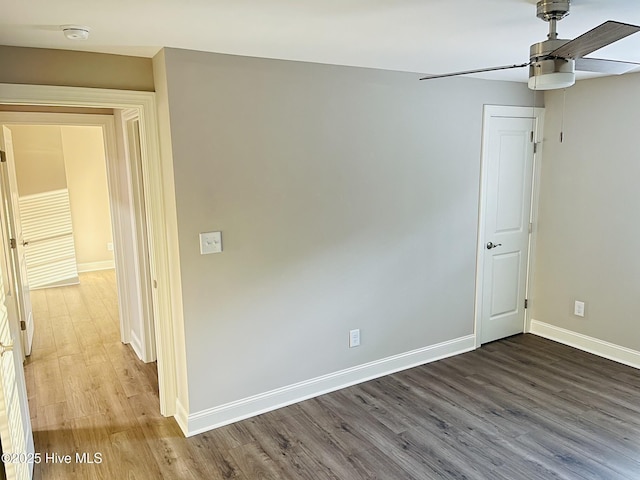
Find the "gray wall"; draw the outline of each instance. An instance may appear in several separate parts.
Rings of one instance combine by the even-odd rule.
[[[546,93],[546,112],[535,273],[531,318],[629,348],[640,351],[640,330],[638,319],[640,308],[640,254],[638,248],[640,236],[640,144],[638,137],[640,130],[640,74],[581,81],[567,90],[564,143],[559,142],[562,118],[563,91]],[[584,318],[573,316],[574,300],[586,301],[586,313]]]
[[[191,413],[300,381],[473,333],[474,291],[482,111],[483,104],[528,105],[533,97],[523,84],[465,79],[418,82],[419,75],[165,49],[164,59],[174,165],[186,349]],[[224,254],[199,256],[198,232],[223,230]],[[361,328],[362,346],[348,349],[348,330]]]
[[[6,46],[0,46],[0,83],[67,86],[149,91],[154,91],[152,60],[148,58],[74,51]]]

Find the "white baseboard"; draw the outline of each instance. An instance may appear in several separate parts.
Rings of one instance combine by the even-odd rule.
[[[259,394],[195,413],[188,414],[184,407],[178,403],[178,410],[175,418],[186,436],[191,436],[289,405],[327,393],[403,370],[462,353],[475,349],[475,335],[469,335],[434,345],[414,350],[329,374]]]
[[[595,338],[532,319],[530,329],[530,333],[559,342],[602,357],[636,368],[640,368],[640,352],[621,346]]]
[[[79,273],[95,271],[113,269],[115,268],[115,264],[114,260],[103,261],[82,263],[77,263],[77,270]]]
[[[141,341],[134,331],[130,331],[130,344],[132,348],[140,360],[145,361],[143,354],[142,342]]]
[[[189,436],[188,427],[188,413],[186,409],[178,398],[176,401],[176,413],[174,417],[185,436]]]

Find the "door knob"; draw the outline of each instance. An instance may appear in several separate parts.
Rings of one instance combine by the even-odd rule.
[[[4,353],[8,352],[13,350],[13,344],[7,345],[5,345],[0,342],[0,356],[4,355]]]
[[[502,244],[501,243],[497,244],[491,243],[493,242],[488,242],[486,246],[486,248],[490,250],[491,249],[496,248],[502,246]]]

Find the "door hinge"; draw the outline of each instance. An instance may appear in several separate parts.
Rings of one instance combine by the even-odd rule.
[[[527,309],[528,307],[528,299],[525,299],[524,304],[524,308]]]
[[[530,134],[530,142],[532,142],[533,144],[534,140],[534,131],[531,131]]]
[[[17,243],[15,238],[10,238],[10,248],[15,249],[17,248]]]
[[[529,222],[528,229],[528,233],[531,234],[533,230],[533,223],[531,222]]]
[[[23,320],[21,321],[20,322],[20,328],[22,331],[26,331],[27,330],[27,326],[25,321]]]
[[[6,155],[5,151],[0,150],[0,163],[5,163],[7,161],[6,156]]]
[[[538,147],[538,143],[536,142],[534,143],[533,144],[533,153],[536,154],[537,152]]]

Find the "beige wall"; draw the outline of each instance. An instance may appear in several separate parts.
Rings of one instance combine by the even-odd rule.
[[[0,83],[71,86],[148,91],[154,91],[152,61],[148,58],[73,51],[4,46],[0,46]]]
[[[154,60],[166,68],[166,94],[168,107],[173,155],[189,391],[189,411],[193,413],[295,383],[474,333],[474,295],[482,113],[483,104],[528,105],[533,97],[523,84],[462,79],[424,83],[412,74],[230,56],[167,49]],[[224,253],[201,257],[198,246],[198,232],[222,230]],[[363,345],[354,349],[347,348],[348,330],[360,327]]]
[[[30,195],[67,188],[67,182],[65,172],[64,157],[60,127],[54,126],[24,126],[14,125],[10,127],[12,134],[16,164],[16,173],[19,193],[21,196]]]
[[[107,243],[113,242],[112,235],[103,135],[101,127],[81,126],[62,126],[61,131],[64,153],[67,179],[71,205],[77,259],[79,266],[100,262],[113,261],[113,251],[107,250]]]
[[[535,273],[531,315],[533,319],[635,350],[640,352],[640,329],[638,319],[640,308],[640,256],[638,247],[640,236],[640,143],[638,137],[640,122],[640,73],[582,81],[567,90],[564,118],[564,143],[559,142],[563,113],[563,91],[546,93],[545,130]],[[586,302],[586,313],[584,319],[573,315],[575,299]]]
[[[100,127],[48,126],[19,126],[15,125],[10,127],[14,141],[18,186],[20,195],[26,195],[65,188],[69,190],[77,262],[81,268],[83,265],[113,261],[113,252],[107,250],[107,243],[112,242],[112,238],[102,131]]]

